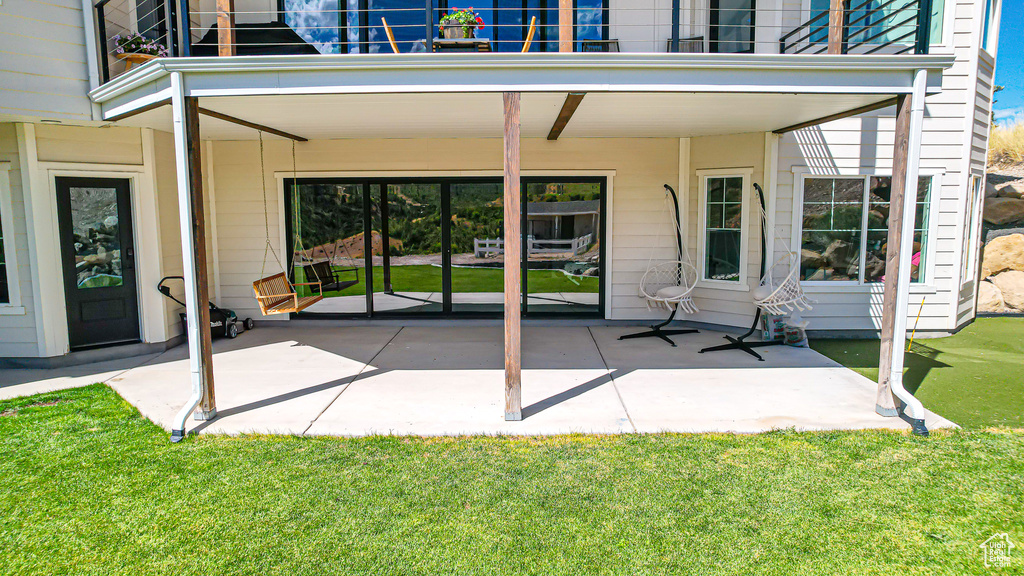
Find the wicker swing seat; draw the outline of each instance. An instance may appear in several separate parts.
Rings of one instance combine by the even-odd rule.
[[[323,299],[321,282],[312,282],[292,284],[283,272],[254,282],[253,283],[254,293],[262,313],[266,315],[270,315],[299,312],[318,302]],[[297,286],[316,286],[316,293],[309,296],[300,296],[295,288]]]

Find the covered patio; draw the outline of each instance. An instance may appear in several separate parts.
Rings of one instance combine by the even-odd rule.
[[[528,324],[523,327],[522,421],[507,421],[495,417],[503,408],[503,333],[500,321],[423,322],[365,325],[295,320],[287,328],[262,325],[234,340],[216,340],[213,346],[218,418],[189,427],[200,433],[268,433],[352,436],[383,434],[430,436],[476,434],[542,435],[580,433],[738,432],[751,433],[788,428],[803,430],[864,429],[910,429],[902,419],[881,417],[872,410],[877,384],[811,350],[784,346],[773,348],[763,364],[740,352],[701,355],[699,349],[722,342],[722,333],[707,330],[677,338],[678,349],[649,340],[617,341],[618,336],[636,331],[636,326],[617,324],[559,326]],[[168,430],[189,393],[187,346],[180,346],[165,353],[138,359],[49,371],[18,370],[0,371],[0,397],[105,381],[151,420]],[[925,420],[929,429],[955,425],[929,411]]]

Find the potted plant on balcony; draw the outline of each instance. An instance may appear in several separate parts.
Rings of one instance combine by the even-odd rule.
[[[461,10],[454,7],[452,12],[446,14],[440,18],[440,27],[443,37],[447,39],[474,38],[476,29],[482,30],[485,26],[481,17],[470,8]]]
[[[145,37],[135,32],[130,32],[123,34],[117,34],[112,39],[114,43],[114,55],[118,59],[126,62],[125,71],[129,70],[133,64],[140,64],[158,57],[164,57],[168,55],[167,49],[156,41]]]

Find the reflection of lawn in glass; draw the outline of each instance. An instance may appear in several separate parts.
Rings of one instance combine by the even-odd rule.
[[[529,293],[599,293],[599,279],[595,277],[568,276],[559,270],[529,270],[528,285]],[[391,271],[392,288],[396,292],[442,292],[442,270],[439,266],[423,265],[410,265],[408,266],[392,266]],[[503,270],[499,268],[452,267],[452,284],[454,293],[503,293]],[[364,269],[359,269],[359,283],[340,291],[326,291],[324,297],[331,297],[365,295],[365,282]],[[383,268],[375,265],[373,285],[376,292],[382,291],[383,283]],[[302,273],[300,269],[296,273],[297,281],[302,282]]]

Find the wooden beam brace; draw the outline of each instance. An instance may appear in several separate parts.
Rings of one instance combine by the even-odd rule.
[[[279,130],[263,125],[251,122],[235,117],[208,109],[199,107],[198,109],[199,113],[214,118],[243,126],[300,142],[307,142],[307,139],[290,133]]]
[[[504,152],[504,343],[505,399],[505,420],[518,421],[522,419],[521,389],[521,288],[522,273],[521,252],[522,244],[521,223],[520,134],[520,92],[505,92],[503,96],[504,130],[503,148]]]
[[[116,122],[128,118],[171,104],[171,98],[160,100],[108,118],[104,121],[111,122]]]
[[[828,54],[843,54],[844,20],[845,0],[831,0],[829,12],[828,44],[827,51]]]
[[[558,12],[559,18],[558,22],[559,40],[559,52],[573,52],[573,23],[574,19],[573,14],[573,0],[559,0],[558,5],[559,7]]]
[[[897,98],[891,98],[875,103],[808,121],[778,129],[772,132],[779,135],[805,128],[820,125],[829,122],[874,111],[896,105],[897,103]]]
[[[218,56],[236,56],[236,34],[234,12],[234,0],[216,0],[217,25],[218,29]]]
[[[584,97],[586,93],[568,93],[560,112],[553,125],[547,138],[549,141],[556,141],[571,119]]]

